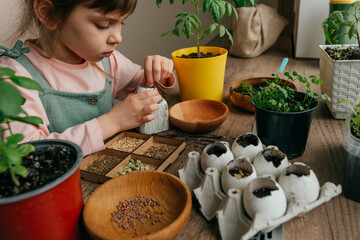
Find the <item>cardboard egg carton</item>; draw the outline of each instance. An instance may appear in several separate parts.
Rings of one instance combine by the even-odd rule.
[[[200,205],[200,210],[206,219],[210,220],[217,216],[219,228],[222,239],[227,240],[244,240],[253,238],[258,232],[268,233],[296,216],[300,216],[335,197],[341,193],[342,189],[341,185],[336,185],[328,181],[321,187],[319,196],[317,200],[308,204],[298,200],[292,200],[287,203],[287,209],[284,215],[276,219],[271,219],[258,212],[253,220],[248,217],[244,208],[241,191],[233,188],[229,189],[227,193],[223,192],[220,179],[221,173],[215,168],[206,168],[205,174],[201,168],[200,155],[197,151],[189,152],[184,168],[179,170],[180,179],[186,184],[197,199]]]
[[[174,162],[179,155],[185,148],[185,142],[178,140],[133,132],[128,132],[126,131],[121,133],[105,144],[105,149],[99,152],[86,156],[83,160],[80,166],[80,175],[82,179],[97,183],[103,183],[113,178],[122,170],[127,166],[131,159],[140,160],[144,166],[149,165],[149,170],[158,171],[163,171],[173,162]],[[102,174],[99,174],[88,170],[88,167],[96,161],[100,159],[112,159],[116,158],[118,163]],[[110,146],[124,139],[126,137],[143,140],[143,142],[138,144],[137,146],[129,150],[118,150]],[[161,155],[150,156],[143,154],[151,147],[158,146],[163,144],[170,145],[174,148],[172,151],[159,157]]]

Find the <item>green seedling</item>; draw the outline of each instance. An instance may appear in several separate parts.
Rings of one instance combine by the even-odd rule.
[[[200,57],[200,42],[208,35],[212,33],[217,29],[219,29],[219,36],[222,37],[226,34],[231,42],[232,43],[233,41],[231,33],[227,30],[225,26],[219,23],[219,20],[226,16],[230,17],[233,12],[234,15],[237,22],[238,17],[237,13],[233,4],[228,2],[224,0],[190,0],[190,1],[194,8],[194,12],[191,13],[187,12],[183,12],[176,15],[176,21],[173,29],[169,31],[162,34],[162,37],[169,34],[173,36],[180,36],[181,31],[189,40],[192,35],[194,37],[194,41],[197,49],[197,56]],[[210,13],[214,22],[208,25],[203,25],[199,17],[201,10],[205,13]],[[163,0],[156,0],[157,7],[159,7]],[[182,4],[188,3],[188,0],[182,0]],[[174,0],[169,0],[170,4],[174,4]]]
[[[318,94],[312,91],[312,84],[318,85],[322,85],[322,81],[312,74],[310,77],[310,83],[307,78],[303,77],[294,71],[292,74],[285,72],[284,74],[287,78],[288,83],[282,85],[280,77],[276,74],[271,74],[274,76],[274,80],[262,79],[266,84],[266,85],[258,90],[254,90],[251,86],[244,83],[240,85],[250,96],[249,101],[253,101],[257,106],[261,108],[279,112],[295,112],[304,111],[311,108],[313,103],[320,98],[324,100],[331,101],[331,98],[326,94]],[[306,86],[306,93],[303,99],[295,99],[295,93],[293,89],[288,86],[295,81],[298,81]]]
[[[14,183],[18,186],[20,185],[17,176],[26,177],[27,175],[27,169],[22,164],[22,158],[35,150],[34,146],[30,144],[19,144],[24,138],[24,134],[13,134],[10,123],[14,121],[17,121],[37,126],[43,122],[41,118],[34,116],[30,116],[23,110],[22,106],[25,102],[25,98],[21,96],[21,94],[17,88],[12,84],[14,84],[27,89],[36,90],[43,92],[43,90],[39,84],[31,79],[24,77],[15,75],[15,71],[9,68],[4,68],[0,67],[0,122],[1,124],[0,133],[7,131],[9,131],[9,136],[4,139],[0,139],[0,174],[9,171]]]
[[[360,38],[358,30],[358,26],[360,19],[360,1],[357,1],[349,5],[349,9],[354,9],[354,12],[342,11],[335,11],[330,14],[328,18],[324,21],[322,25],[325,37],[326,37],[327,41],[331,44],[337,43],[337,38],[344,35],[348,35],[348,39],[356,38],[359,46],[360,46]],[[340,29],[347,27],[348,31],[342,33],[336,34]],[[349,16],[353,16],[354,18],[350,20]]]
[[[351,104],[348,100],[340,100],[336,103],[345,103],[351,110],[353,114],[351,118],[350,116],[350,126],[352,130],[352,131],[356,137],[360,138],[360,103],[352,105]]]

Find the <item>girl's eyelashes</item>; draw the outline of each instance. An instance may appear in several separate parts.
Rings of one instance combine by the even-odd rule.
[[[110,24],[106,26],[101,25],[97,24],[95,24],[98,29],[104,30],[109,28],[110,26]]]

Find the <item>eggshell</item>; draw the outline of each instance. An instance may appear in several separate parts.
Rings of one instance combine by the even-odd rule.
[[[260,139],[253,133],[249,132],[245,134],[238,136],[234,141],[231,149],[235,158],[242,156],[250,157],[249,158],[252,164],[256,156],[259,152],[263,150],[263,147]]]
[[[250,162],[248,157],[239,157],[239,158],[232,160],[227,164],[222,173],[221,180],[223,190],[226,194],[230,188],[240,189],[239,190],[243,191],[249,182],[257,177],[257,175],[255,169],[251,163]],[[248,172],[250,175],[242,178],[240,179],[236,177],[231,174],[231,170],[233,170],[236,168]]]
[[[259,153],[258,154],[255,158],[253,164],[255,168],[258,175],[259,176],[261,176],[265,174],[269,174],[274,175],[276,179],[278,178],[282,171],[284,169],[290,165],[291,165],[286,155],[279,150],[273,147],[270,147],[265,149]]]
[[[250,182],[244,190],[244,206],[246,211],[250,218],[254,219],[256,213],[260,213],[272,219],[278,218],[284,215],[286,211],[287,205],[286,198],[283,190],[280,185],[276,182],[269,178],[263,177],[258,177]],[[265,191],[261,191],[261,189],[271,189],[270,192]],[[256,193],[257,190],[260,190],[259,194]]]
[[[208,145],[204,148],[201,154],[201,166],[204,172],[205,172],[208,167],[216,168],[219,172],[220,174],[228,162],[234,159],[234,157],[227,143],[223,142],[217,142]],[[218,152],[219,157],[218,155],[210,152],[212,152]]]
[[[302,163],[294,163],[294,165],[288,167],[283,170],[279,177],[279,183],[283,189],[286,195],[287,201],[294,199],[302,200],[306,203],[310,203],[318,199],[320,190],[320,185],[318,180],[314,172],[311,168],[306,165]]]

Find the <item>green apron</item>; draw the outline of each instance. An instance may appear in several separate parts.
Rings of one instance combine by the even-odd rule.
[[[44,78],[32,64],[22,53],[31,51],[29,48],[22,48],[22,42],[18,41],[13,49],[9,50],[1,46],[0,49],[6,49],[0,54],[11,57],[20,63],[31,75],[34,80],[39,83],[44,90],[44,93],[39,92],[39,96],[46,112],[50,124],[48,128],[50,132],[54,132],[61,133],[68,128],[98,117],[110,111],[113,106],[113,99],[111,91],[111,86],[112,80],[106,75],[106,83],[104,89],[94,93],[77,93],[60,91],[52,89]],[[110,74],[109,59],[103,59],[102,62],[105,72]]]

